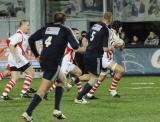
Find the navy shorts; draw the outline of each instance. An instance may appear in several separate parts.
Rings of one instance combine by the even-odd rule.
[[[85,70],[89,73],[96,74],[94,75],[99,75],[101,71],[102,67],[102,63],[101,58],[99,58],[92,56],[84,56],[84,58]]]
[[[52,68],[52,70],[47,69],[43,68],[44,72],[43,73],[43,78],[51,81],[51,82],[55,82],[57,78],[60,71],[60,65],[59,65],[56,67]]]
[[[19,71],[23,72],[31,66],[31,65],[32,64],[28,63],[23,66],[19,68],[12,66],[14,67],[10,67],[10,71]]]

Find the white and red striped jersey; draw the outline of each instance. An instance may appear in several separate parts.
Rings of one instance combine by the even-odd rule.
[[[115,33],[117,32],[115,30],[111,28],[112,29],[107,29],[109,30],[109,34],[108,45],[109,49],[112,45],[113,41],[115,41],[119,39],[120,37],[119,38],[119,33]]]
[[[16,55],[20,57],[21,61],[17,63],[15,59],[10,52],[10,55],[9,53],[8,59],[8,63],[10,66],[10,67],[14,66],[18,68],[22,67],[23,66],[28,63],[27,59],[25,57],[25,52],[27,48],[28,44],[28,40],[29,36],[21,31],[22,30],[17,30],[17,32],[9,38],[7,40],[7,42],[6,40],[8,46],[11,44],[15,46],[15,51]]]
[[[65,51],[63,59],[63,62],[69,62],[73,63],[75,56],[75,50],[73,50],[69,43],[68,44]]]
[[[108,27],[109,33],[108,44],[108,48],[112,48],[113,46],[112,45],[113,41],[115,41],[119,39],[120,38],[118,32],[117,35],[115,30],[111,28],[110,30]],[[111,51],[106,51],[108,52],[104,52],[103,57],[105,57],[110,60],[113,59],[113,52]]]

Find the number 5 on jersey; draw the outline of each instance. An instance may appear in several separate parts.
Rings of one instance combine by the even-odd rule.
[[[48,47],[51,45],[52,37],[53,36],[49,36],[45,41],[45,46]]]
[[[96,33],[94,30],[91,35],[90,41],[93,41],[94,38]]]

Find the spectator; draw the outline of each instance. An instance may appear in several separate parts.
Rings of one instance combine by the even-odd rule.
[[[125,45],[128,45],[129,41],[128,37],[127,37],[125,32],[123,30],[120,34],[120,38],[125,42]]]
[[[159,37],[154,33],[156,32],[150,31],[149,34],[144,43],[144,45],[155,45],[155,46],[159,44]]]
[[[131,45],[140,45],[141,43],[141,42],[138,37],[139,36],[134,35],[132,39]]]
[[[145,14],[145,5],[143,0],[140,1],[139,13],[143,14],[144,12]]]

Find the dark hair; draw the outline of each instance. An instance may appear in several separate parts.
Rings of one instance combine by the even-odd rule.
[[[87,36],[87,32],[86,31],[82,31],[81,34],[82,37],[86,37]]]
[[[63,24],[64,23],[66,19],[66,15],[62,12],[57,12],[56,14],[55,12],[54,18],[54,22],[59,22]]]
[[[19,24],[19,28],[20,27],[25,23],[30,21],[29,20],[21,20]]]
[[[116,20],[114,21],[113,22],[111,26],[114,30],[118,31],[121,26],[122,28],[122,23],[120,21]]]
[[[76,30],[79,31],[79,29],[75,28],[70,28],[74,31]]]

